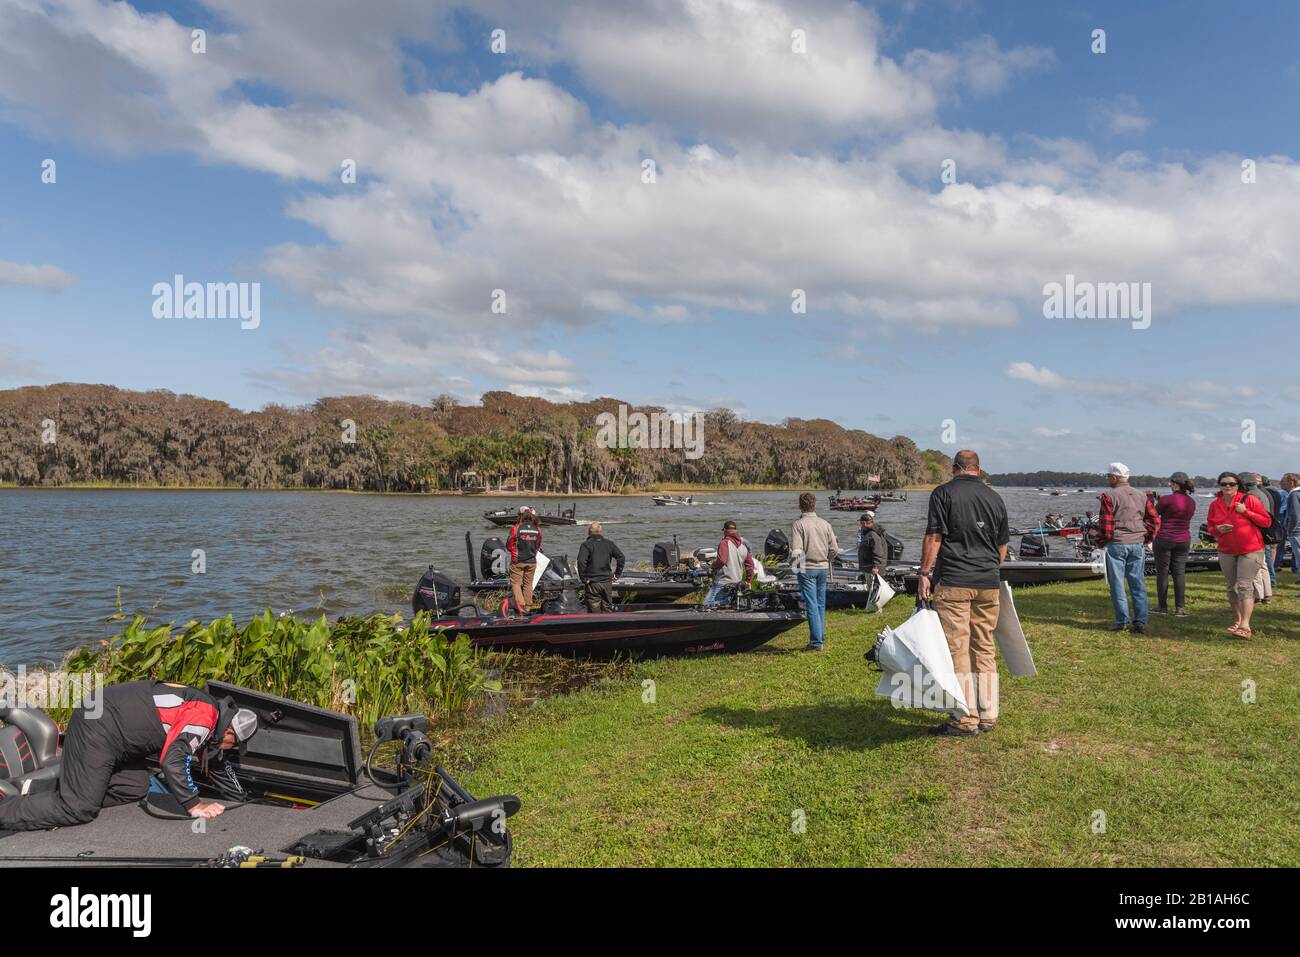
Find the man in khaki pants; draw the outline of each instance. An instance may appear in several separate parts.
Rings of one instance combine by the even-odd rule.
[[[999,613],[1000,566],[1005,558],[1009,539],[1007,511],[1001,497],[981,480],[978,455],[965,449],[954,458],[952,479],[934,490],[930,496],[917,596],[922,602],[932,595],[970,714],[959,718],[955,717],[933,729],[933,734],[968,737],[992,730],[998,716],[998,682],[994,633]]]

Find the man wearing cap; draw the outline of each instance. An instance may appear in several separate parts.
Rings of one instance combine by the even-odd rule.
[[[728,520],[723,525],[723,536],[717,548],[717,554],[710,566],[714,574],[714,583],[704,602],[706,606],[724,604],[728,593],[743,581],[751,579],[757,572],[751,549],[740,535],[736,523]]]
[[[1129,484],[1130,469],[1122,463],[1116,462],[1110,465],[1107,478],[1110,491],[1099,496],[1100,506],[1094,542],[1105,549],[1105,568],[1116,620],[1109,630],[1122,631],[1130,626],[1129,598],[1133,599],[1132,631],[1141,634],[1147,631],[1149,609],[1145,581],[1145,546],[1153,541],[1159,528],[1160,520],[1152,501]],[[1128,596],[1124,591],[1127,582]]]
[[[542,534],[535,517],[535,512],[531,507],[523,506],[519,510],[516,520],[511,529],[506,542],[510,560],[508,575],[514,601],[512,612],[527,616],[531,612],[533,593],[533,580],[540,551]]]
[[[810,640],[804,651],[823,652],[824,645],[827,583],[833,561],[840,549],[831,524],[816,514],[816,496],[808,491],[799,496],[800,518],[794,522],[790,536],[792,561],[797,565],[800,593],[805,605],[810,632]]]
[[[222,803],[201,800],[193,772],[203,770],[221,782],[223,791],[239,786],[231,774],[209,768],[209,761],[222,762],[223,753],[250,739],[258,727],[255,713],[235,707],[228,698],[220,701],[199,689],[168,683],[144,680],[108,686],[73,714],[64,737],[58,782],[55,790],[0,799],[0,830],[35,830],[90,823],[102,808],[139,801],[149,792],[150,765],[158,765],[166,791],[193,817],[212,818],[224,812]]]
[[[981,479],[978,454],[971,450],[961,450],[953,459],[951,480],[935,489],[929,499],[917,594],[920,603],[929,599],[933,590],[934,603],[969,712],[933,728],[932,733],[945,736],[970,737],[992,731],[999,714],[999,692],[994,633],[1000,610],[1000,567],[1006,556],[1009,534],[1007,510],[1001,497]]]
[[[858,568],[863,581],[869,580],[888,565],[888,544],[882,530],[876,525],[874,512],[866,511],[860,517],[860,525],[857,538],[857,554]]]

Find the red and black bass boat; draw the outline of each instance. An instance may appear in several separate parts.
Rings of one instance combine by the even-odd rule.
[[[450,637],[464,635],[477,646],[499,650],[551,651],[574,656],[593,658],[706,654],[751,651],[804,621],[804,613],[786,608],[774,592],[738,592],[726,606],[675,605],[631,608],[616,606],[610,613],[588,613],[582,607],[572,578],[557,586],[542,582],[542,611],[525,614],[484,613],[472,602],[462,604],[459,587],[449,576],[430,568],[419,582],[412,601],[413,611],[430,613],[431,627],[444,629]]]

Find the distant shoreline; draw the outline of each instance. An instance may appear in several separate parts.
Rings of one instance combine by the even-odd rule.
[[[0,489],[56,491],[63,490],[204,491],[291,492],[362,495],[385,495],[401,497],[512,498],[538,498],[561,499],[653,496],[663,494],[696,494],[708,492],[785,492],[798,493],[811,490],[816,494],[829,494],[832,490],[793,485],[690,485],[654,486],[618,492],[501,491],[497,490],[470,493],[452,490],[441,490],[425,492],[387,492],[370,490],[314,488],[310,487],[275,487],[253,488],[237,485],[166,485],[102,482],[77,482],[58,485],[27,485],[0,482]],[[935,485],[908,485],[889,492],[921,492],[933,490]],[[842,488],[843,492],[876,493]]]

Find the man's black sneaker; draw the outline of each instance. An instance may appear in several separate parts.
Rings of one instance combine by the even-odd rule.
[[[948,722],[946,722],[930,729],[929,734],[937,736],[972,737],[976,736],[980,733],[979,728],[963,729]]]
[[[1125,630],[1128,626],[1124,623],[1116,623],[1109,626],[1108,630],[1112,632],[1117,632]]]
[[[1143,634],[1147,633],[1147,625],[1144,623],[1134,623],[1131,627],[1132,632],[1138,634]]]
[[[1163,615],[1169,615],[1167,608],[1158,608],[1150,610],[1152,614]]]
[[[1185,609],[1179,608],[1174,611],[1174,617],[1181,618],[1187,618],[1191,616],[1189,614]]]

